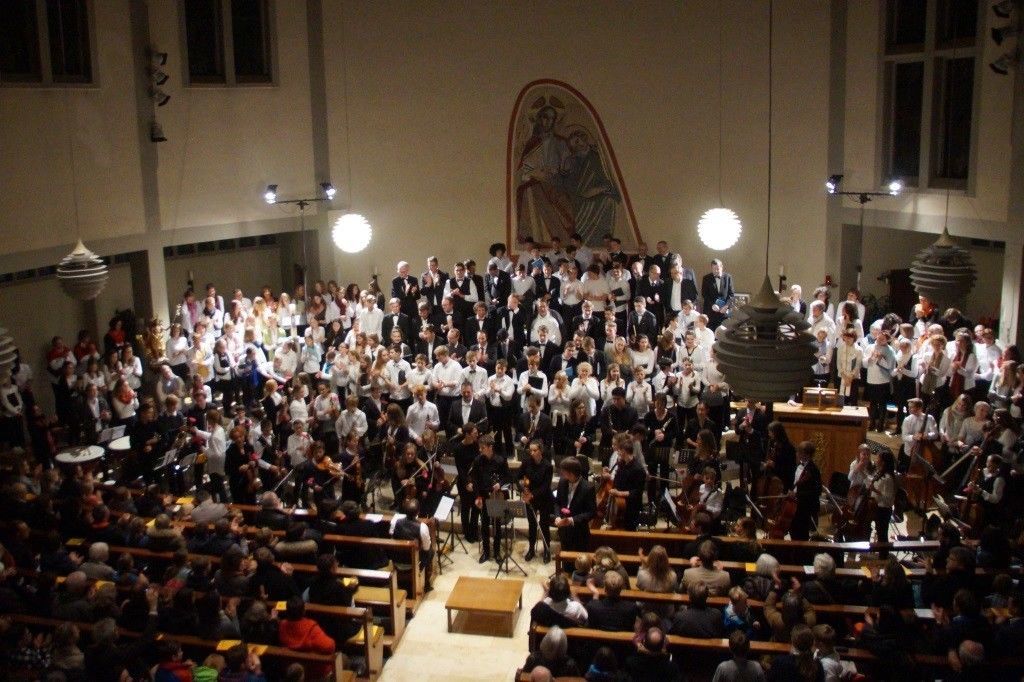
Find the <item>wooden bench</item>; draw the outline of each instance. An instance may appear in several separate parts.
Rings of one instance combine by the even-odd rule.
[[[871,579],[870,565],[866,563],[858,568],[835,568],[835,577],[853,579]],[[555,554],[556,567],[565,572],[572,572],[575,560],[580,556],[588,553],[561,551]],[[755,564],[742,562],[721,561],[722,569],[732,574],[751,574],[755,572]],[[618,555],[619,560],[629,573],[635,575],[644,560],[640,555]],[[813,566],[803,565],[780,564],[780,573],[785,576],[806,576]],[[689,559],[670,558],[669,563],[676,571],[678,577],[682,578],[682,571],[691,567]],[[909,580],[923,580],[927,574],[926,568],[904,568],[905,572]],[[992,577],[1003,571],[978,568],[976,574],[983,577]]]
[[[392,568],[374,569],[361,569],[346,567],[339,567],[339,574],[357,578],[372,585],[361,585],[356,595],[356,604],[373,608],[377,611],[384,611],[391,622],[384,645],[390,650],[396,646],[404,631],[408,613],[414,612],[414,607],[410,602],[407,591],[398,587],[398,571]],[[198,530],[197,525],[189,521],[179,521],[173,523],[186,535],[194,534]],[[242,531],[248,536],[255,535],[258,529],[247,527]],[[275,537],[283,537],[284,531],[272,531]],[[348,537],[329,535],[323,539],[329,538]],[[396,541],[406,543],[415,543],[415,541]]]
[[[939,541],[899,541],[882,543],[860,542],[834,542],[761,539],[760,543],[764,550],[779,559],[792,558],[799,560],[810,558],[819,553],[839,554],[850,553],[876,553],[881,550],[900,552],[933,552],[939,549]],[[696,539],[696,535],[691,534],[661,531],[630,531],[614,529],[592,529],[590,536],[591,549],[607,545],[617,552],[636,554],[640,548],[647,552],[655,545],[662,545],[671,556],[682,556],[684,546]],[[734,536],[715,536],[718,540],[727,545],[744,541]]]
[[[333,670],[335,680],[355,680],[353,672],[344,670],[342,663],[342,655],[339,651],[332,654],[321,654],[296,651],[285,647],[250,644],[250,650],[255,650],[261,658],[280,659],[285,666],[291,663],[329,665]],[[221,643],[219,640],[208,640],[188,635],[180,635],[157,632],[156,639],[171,639],[179,643],[182,647],[216,652]],[[8,614],[7,617],[13,621],[29,626],[51,630],[68,621],[23,614]],[[139,632],[118,628],[119,637],[136,638],[143,636]],[[91,632],[95,626],[95,623],[75,622],[76,627],[83,632]]]
[[[347,617],[364,621],[364,626],[360,633],[345,643],[348,648],[359,650],[365,657],[372,677],[381,672],[383,665],[385,633],[383,628],[372,624],[372,609],[365,607],[321,607],[329,610],[321,612],[338,617]],[[141,548],[114,546],[110,546],[111,555],[127,554],[136,559],[160,562],[172,562],[175,552],[157,552]],[[314,575],[318,572],[316,566],[305,564],[291,564],[295,572]],[[207,559],[213,564],[219,564],[220,557],[206,555],[188,554],[188,559],[192,561],[200,557]],[[338,568],[337,575],[343,576],[356,569],[346,569]],[[77,547],[77,545],[69,541],[70,546]],[[310,612],[320,612],[318,609]]]

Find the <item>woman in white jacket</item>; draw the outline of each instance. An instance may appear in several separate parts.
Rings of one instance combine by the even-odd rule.
[[[578,376],[573,379],[570,390],[570,399],[575,400],[581,400],[587,407],[587,418],[595,417],[597,401],[600,396],[600,387],[596,378],[592,376],[594,367],[588,362],[582,362],[576,367]]]

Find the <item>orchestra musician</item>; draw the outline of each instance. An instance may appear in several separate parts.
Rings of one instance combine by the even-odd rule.
[[[542,400],[539,396],[531,395],[526,402],[527,409],[519,418],[518,425],[519,443],[525,449],[531,440],[539,440],[543,443],[550,443],[552,438],[552,419],[541,411]]]
[[[502,494],[502,486],[509,480],[507,460],[494,452],[494,438],[488,434],[479,439],[480,453],[473,465],[473,472],[471,477],[472,491],[475,495],[475,505],[480,511],[480,536],[482,540],[482,551],[479,562],[486,563],[491,557],[491,544],[493,541],[494,559],[500,563],[502,528],[500,519],[491,520],[486,507],[486,500],[492,496]]]
[[[566,551],[589,551],[590,524],[596,510],[595,486],[583,477],[583,469],[579,459],[572,457],[565,457],[559,464],[559,482],[556,493],[557,516],[554,523],[558,530],[561,548]]]
[[[851,489],[858,487],[864,488],[870,479],[873,471],[873,466],[871,460],[871,449],[867,443],[863,443],[858,446],[857,455],[850,465],[849,470],[848,477]]]
[[[395,503],[395,508],[400,510],[403,500],[411,498],[421,500],[425,499],[429,480],[429,475],[423,461],[419,459],[417,443],[410,441],[405,443],[401,453],[391,472],[391,482]]]
[[[765,459],[761,466],[761,475],[766,477],[777,476],[786,484],[793,480],[797,464],[796,457],[796,450],[789,438],[784,425],[778,421],[773,421],[767,427],[768,445]]]
[[[472,492],[471,475],[472,466],[480,453],[479,446],[480,433],[475,424],[469,423],[463,427],[463,438],[454,451],[454,456],[457,473],[456,480],[459,500],[460,518],[464,538],[467,542],[474,543],[479,541],[478,528],[480,510],[475,505],[475,496]]]
[[[626,403],[626,390],[622,387],[617,387],[612,390],[610,403],[604,406],[601,413],[601,445],[606,447],[611,444],[614,448],[614,439],[617,435],[626,434],[629,430],[639,419],[635,409]]]
[[[820,508],[820,496],[822,487],[821,472],[813,459],[815,452],[815,445],[809,441],[803,441],[796,448],[798,464],[795,470],[791,494],[795,496],[796,502],[796,508],[790,530],[790,536],[792,540],[808,540],[812,528],[816,527],[818,515]]]
[[[637,530],[642,503],[642,498],[647,479],[646,471],[634,455],[633,438],[627,433],[618,433],[613,439],[614,454],[609,466],[615,469],[612,488],[610,494],[622,506],[619,515],[624,530],[633,531]]]
[[[975,498],[980,502],[983,513],[983,526],[1001,526],[1003,522],[1003,499],[1010,473],[1010,466],[1002,457],[996,454],[990,454],[987,458],[983,477],[980,483],[970,483],[965,491],[969,497]]]
[[[350,432],[342,444],[338,462],[341,474],[341,499],[361,502],[363,498],[363,489],[362,466],[363,455],[361,451],[359,436],[354,432]]]
[[[702,469],[702,481],[699,488],[697,506],[697,511],[705,511],[712,520],[712,532],[717,535],[725,532],[721,519],[724,506],[724,494],[720,487],[720,473],[717,467],[707,466]]]
[[[867,488],[874,505],[874,512],[873,519],[875,526],[877,542],[887,542],[889,538],[889,524],[891,520],[898,487],[895,475],[895,460],[890,450],[884,450],[880,453],[872,453],[870,456],[875,470],[867,482]],[[880,555],[884,559],[888,552],[882,551]]]
[[[534,559],[539,517],[540,532],[544,540],[543,561],[547,564],[550,560],[550,527],[552,523],[553,501],[551,486],[553,478],[553,467],[550,459],[546,456],[543,443],[538,439],[532,439],[528,445],[528,457],[524,459],[518,473],[518,479],[522,487],[522,499],[530,508],[527,515],[529,548],[524,557],[527,562]]]
[[[926,442],[935,442],[939,437],[939,431],[934,416],[925,413],[923,400],[916,398],[912,398],[907,401],[908,415],[904,418],[901,428],[901,433],[903,444],[903,452],[900,462],[912,459],[915,453],[920,455]]]

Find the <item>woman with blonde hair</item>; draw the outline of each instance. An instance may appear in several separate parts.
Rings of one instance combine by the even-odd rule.
[[[644,591],[662,593],[673,593],[678,582],[677,575],[670,565],[667,551],[662,545],[654,545],[646,555],[641,551],[642,562],[637,575],[637,588]],[[674,606],[670,604],[646,603],[643,609],[655,612],[664,619],[671,618],[674,612]]]
[[[593,368],[591,363],[584,361],[577,365],[577,376],[573,379],[570,390],[570,397],[574,400],[582,401],[587,409],[587,417],[593,417],[596,413],[596,407],[600,394],[600,388],[598,380],[593,375]]]
[[[570,412],[570,404],[571,400],[568,376],[564,370],[560,370],[555,375],[554,380],[549,388],[548,397],[550,408],[552,425],[557,428],[569,420]]]
[[[616,572],[620,574],[625,582],[625,584],[629,584],[629,577],[627,571],[621,563],[616,553],[611,547],[605,546],[601,546],[594,551],[594,566],[591,576],[597,586],[602,588],[604,581],[604,575],[609,572]]]
[[[632,367],[632,355],[624,337],[618,336],[614,341],[608,362],[617,364],[622,372],[630,371]]]

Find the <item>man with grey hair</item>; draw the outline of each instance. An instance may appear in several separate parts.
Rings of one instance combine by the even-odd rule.
[[[417,310],[417,305],[420,295],[418,278],[410,274],[410,264],[405,261],[399,261],[396,267],[397,275],[392,279],[391,298],[400,300],[400,310],[409,318],[416,316]]]
[[[88,560],[84,562],[80,565],[79,570],[92,580],[114,580],[116,573],[113,568],[106,563],[109,561],[109,546],[104,542],[95,542],[89,547],[88,554]]]
[[[66,577],[62,590],[58,591],[56,602],[53,611],[54,617],[64,620],[70,621],[87,622],[92,620],[92,603],[90,597],[89,577],[83,571],[74,571]]]
[[[194,496],[195,506],[190,513],[191,519],[195,524],[199,525],[216,522],[227,515],[228,511],[226,505],[214,501],[209,491],[204,488],[199,488]]]

